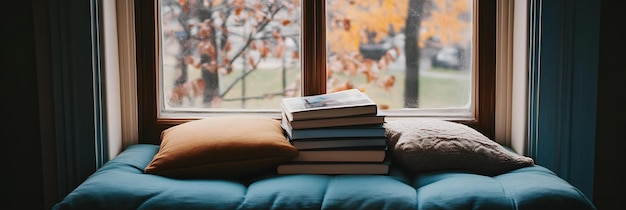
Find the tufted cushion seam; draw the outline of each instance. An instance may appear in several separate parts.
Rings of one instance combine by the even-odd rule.
[[[330,180],[327,183],[326,181],[326,185],[324,189],[324,195],[322,197],[321,201],[322,201],[320,206],[322,210],[323,209],[327,209],[326,204],[327,197],[329,197],[331,196],[328,196],[329,192],[329,189],[331,184],[335,179],[336,176],[330,176],[330,175],[326,177]]]
[[[237,209],[243,209],[244,205],[245,204],[248,197],[248,194],[250,185],[247,185],[244,190],[242,198],[240,200],[239,207],[238,205]]]
[[[511,195],[499,179],[496,178],[500,175],[491,178],[499,184],[503,192],[503,194],[511,203],[510,207],[514,210],[520,209],[519,208],[517,204],[518,203],[514,196],[511,196]]]

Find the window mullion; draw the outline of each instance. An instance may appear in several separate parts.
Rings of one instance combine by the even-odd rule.
[[[305,96],[326,93],[326,57],[325,53],[326,49],[326,31],[325,20],[325,1],[315,0],[303,0],[302,21],[302,52],[303,56],[302,63],[302,95]]]

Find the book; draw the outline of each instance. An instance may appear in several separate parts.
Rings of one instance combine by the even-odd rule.
[[[296,162],[383,162],[386,157],[386,148],[383,147],[382,149],[378,149],[372,148],[364,149],[336,150],[302,150],[298,152],[298,156],[289,161]]]
[[[371,114],[372,115],[376,115],[378,111],[376,103],[364,93],[357,89],[351,89],[330,93],[310,96],[286,98],[282,99],[281,106],[289,121],[312,119],[330,118],[350,116]]]
[[[294,146],[299,150],[315,149],[334,148],[340,148],[363,147],[381,146],[380,147],[386,146],[386,138],[382,137],[345,137],[343,138],[324,138],[308,139],[290,140],[293,146]]]
[[[348,174],[387,174],[389,171],[389,162],[380,162],[378,163],[290,163],[279,165],[277,168],[277,173],[280,174]]]
[[[292,128],[295,129],[318,128],[323,127],[346,126],[353,125],[380,124],[384,123],[384,119],[385,119],[384,115],[356,115],[358,116],[339,117],[331,118],[315,119],[303,120],[291,121],[289,122]]]
[[[283,129],[286,133],[288,138],[292,140],[304,139],[319,138],[326,138],[349,137],[385,137],[385,129],[383,125],[384,124],[361,125],[350,126],[332,127],[317,128],[303,129],[295,129],[291,128],[287,120],[283,118],[281,124]]]

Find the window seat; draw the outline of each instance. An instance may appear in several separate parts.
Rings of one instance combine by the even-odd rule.
[[[52,208],[56,210],[83,209],[114,209],[118,210],[131,209],[394,209],[589,209],[595,209],[592,203],[577,189],[547,169],[539,165],[521,168],[495,176],[487,176],[457,171],[445,171],[411,174],[393,167],[388,175],[279,175],[268,172],[247,180],[221,179],[175,179],[144,173],[144,169],[159,150],[159,145],[145,144],[137,144],[129,147],[116,157],[109,161]]]

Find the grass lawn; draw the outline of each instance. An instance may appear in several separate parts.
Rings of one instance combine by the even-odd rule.
[[[467,73],[453,70],[440,69],[436,68],[420,74],[419,83],[419,97],[418,102],[420,108],[462,107],[469,101],[471,81]],[[245,79],[235,84],[226,94],[222,103],[222,108],[228,108],[237,109],[242,108],[265,109],[278,109],[282,96],[263,96],[269,93],[281,93],[283,88],[283,78],[281,69],[260,69],[248,75]],[[364,74],[349,77],[343,74],[340,78],[345,79],[350,78],[355,87],[364,89],[369,96],[380,105],[388,105],[390,109],[404,108],[404,89],[405,79],[403,71],[387,71],[380,75],[381,78],[390,75],[394,75],[396,79],[391,91],[387,91],[376,83],[366,83]],[[220,91],[224,92],[242,74],[241,70],[235,70],[229,75],[220,75]],[[164,75],[164,89],[166,93],[173,87],[173,70],[165,66]],[[286,73],[286,85],[289,86],[299,74],[299,69],[288,69]],[[188,79],[200,78],[200,70],[189,68]],[[202,108],[202,98],[195,98],[192,108]],[[191,106],[190,102],[186,100],[183,106]],[[244,101],[240,98],[250,98]]]

